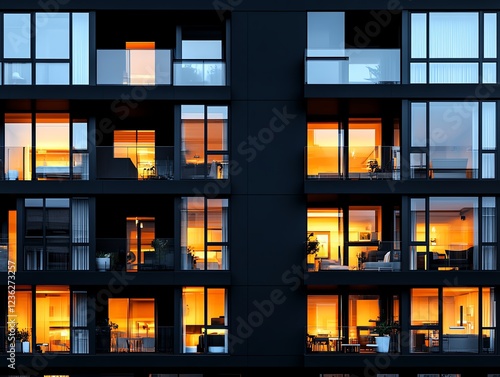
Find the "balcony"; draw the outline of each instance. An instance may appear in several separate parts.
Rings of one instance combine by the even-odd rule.
[[[126,50],[97,50],[97,85],[171,85],[172,50],[134,50],[128,49]]]
[[[195,59],[173,60],[173,50],[97,50],[97,85],[163,85],[186,86],[226,86],[226,76],[225,61],[217,59]]]
[[[187,161],[183,164],[179,164],[179,176],[174,176],[174,146],[168,146],[123,146],[97,146],[95,152],[96,166],[95,171],[91,167],[89,160],[92,153],[85,151],[72,151],[61,149],[37,149],[35,158],[33,162],[33,147],[12,147],[0,148],[0,155],[4,155],[4,159],[0,158],[0,180],[13,181],[25,181],[36,180],[40,181],[57,180],[88,180],[94,177],[98,180],[172,180],[209,179],[228,179],[229,169],[229,156],[225,154],[207,155],[211,162],[206,162],[202,156],[198,156],[195,162]]]
[[[308,326],[306,336],[306,354],[311,354],[326,353],[330,354],[334,353],[347,354],[373,354],[378,351],[375,339],[378,335],[374,332],[375,326],[335,326],[333,321],[327,320],[325,326]],[[389,353],[400,353],[400,333],[394,329],[390,334]]]
[[[96,353],[108,353],[120,355],[125,355],[129,353],[159,353],[174,354],[174,326],[153,326],[151,324],[145,328],[141,327],[137,329],[111,329],[106,326],[98,326],[96,333]]]
[[[222,86],[226,85],[225,76],[226,78],[225,62],[221,60],[217,60],[209,59],[205,60],[197,59],[187,60],[175,60],[173,64],[174,78],[174,85],[177,86],[183,85],[188,86]]]
[[[364,179],[369,180],[400,180],[400,152],[398,146],[352,146],[346,147],[310,146],[305,148],[305,157],[306,175],[307,179],[354,180]]]
[[[400,84],[400,49],[343,49],[341,50],[306,50],[305,59],[305,84]]]

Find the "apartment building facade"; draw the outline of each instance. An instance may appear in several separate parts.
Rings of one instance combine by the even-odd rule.
[[[496,334],[499,257],[497,207],[500,175],[498,149],[499,4],[438,1],[426,5],[412,1],[205,1],[71,1],[18,1],[0,6],[0,195],[0,275],[3,280],[2,376],[252,376],[266,372],[299,373],[309,376],[500,376],[500,361]]]

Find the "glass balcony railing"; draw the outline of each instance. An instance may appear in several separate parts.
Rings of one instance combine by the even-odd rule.
[[[147,330],[141,329],[139,333],[136,329],[111,329],[106,326],[101,326],[97,328],[96,335],[96,353],[114,353],[121,355],[131,353],[160,353],[173,354],[174,350],[174,326],[160,326],[150,325]]]
[[[221,60],[199,60],[177,60],[173,62],[174,72],[174,85],[215,86],[222,86],[226,85],[226,81],[225,62]]]
[[[306,254],[308,272],[327,271],[385,271],[396,272],[401,271],[401,256],[400,241],[387,241],[367,240],[365,241],[351,241],[347,243],[347,255],[343,254],[341,245],[334,246],[334,249],[338,249],[338,253],[331,254],[327,257],[319,257],[315,254]]]
[[[400,49],[351,49],[329,50],[306,50],[305,63],[305,80],[306,84],[400,84]]]
[[[306,175],[307,179],[366,179],[371,180],[375,179],[396,180],[400,180],[400,151],[398,146],[361,146],[360,145],[347,147],[330,147],[310,146],[305,148],[305,157]]]
[[[174,178],[174,146],[142,146],[116,145],[114,146],[99,146],[95,148],[96,167],[95,171],[90,169],[89,159],[92,154],[88,152],[53,149],[37,149],[35,159],[33,163],[33,149],[29,147],[12,147],[0,148],[0,180],[14,181],[27,180],[89,180],[92,176],[99,180],[144,180],[229,179],[229,154],[207,154],[207,163],[201,155],[196,163],[186,162],[178,164],[179,178]]]
[[[182,85],[205,86],[226,86],[226,75],[225,62],[221,60],[205,59],[173,60],[172,50],[134,50],[97,50],[97,85]]]
[[[400,331],[396,328],[391,330],[387,337],[388,349],[383,351],[378,349],[380,346],[377,341],[378,334],[375,331],[375,325],[371,326],[334,326],[339,321],[335,319],[331,320],[325,320],[326,326],[308,326],[306,332],[306,354],[325,353],[342,353],[346,354],[373,353],[379,352],[400,353]]]
[[[172,50],[156,50],[140,49],[134,50],[130,49],[128,50],[97,50],[97,85],[171,85]]]

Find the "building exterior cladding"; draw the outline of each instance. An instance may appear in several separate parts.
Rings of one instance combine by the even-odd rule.
[[[95,1],[24,1],[0,4],[0,32],[0,268],[3,327],[0,333],[1,375],[38,376],[252,376],[271,371],[282,373],[296,371],[307,376],[500,376],[496,300],[499,277],[497,201],[500,194],[497,120],[499,63],[499,6],[496,1],[381,1],[245,0]]]

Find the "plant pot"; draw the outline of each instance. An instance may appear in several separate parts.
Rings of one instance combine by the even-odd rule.
[[[21,353],[22,351],[22,343],[18,340],[16,340],[15,343],[15,352],[17,353]]]
[[[30,342],[28,341],[23,341],[22,344],[22,352],[25,353],[29,353],[30,351]]]
[[[99,257],[97,258],[96,259],[96,267],[97,271],[106,271],[110,270],[110,257]]]
[[[375,339],[377,346],[377,352],[384,353],[388,353],[389,351],[390,337],[388,336],[376,336]]]

